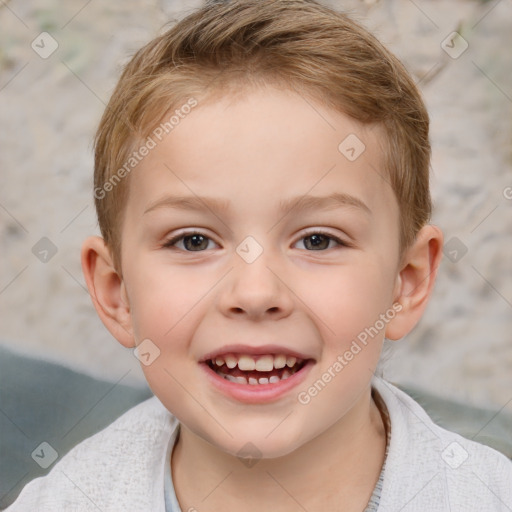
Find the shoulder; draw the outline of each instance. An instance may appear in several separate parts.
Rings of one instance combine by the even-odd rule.
[[[504,455],[489,447],[465,438],[436,425],[421,406],[408,395],[387,381],[377,378],[371,383],[383,399],[389,413],[391,424],[391,438],[384,476],[381,504],[382,510],[425,511],[463,510],[468,511],[509,511],[512,504],[512,462]]]
[[[103,430],[81,442],[63,457],[46,476],[33,480],[26,485],[13,505],[5,509],[10,512],[25,510],[90,510],[96,507],[104,511],[129,509],[130,510],[147,510],[148,506],[158,501],[160,490],[163,503],[163,489],[156,489],[155,482],[161,480],[163,485],[164,459],[167,445],[178,424],[176,418],[170,414],[155,396],[132,408]]]

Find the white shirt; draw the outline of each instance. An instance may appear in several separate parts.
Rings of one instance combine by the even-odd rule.
[[[391,424],[391,436],[384,470],[379,512],[512,512],[512,461],[494,449],[469,440],[435,425],[422,408],[409,396],[391,384],[375,377],[371,384],[380,394],[388,410]],[[58,461],[48,475],[33,480],[27,484],[16,501],[5,510],[10,512],[27,511],[71,511],[75,512],[99,510],[104,512],[137,511],[165,512],[164,482],[165,472],[178,430],[178,421],[154,396],[131,409],[102,431],[84,440]],[[173,491],[176,512],[180,510]]]

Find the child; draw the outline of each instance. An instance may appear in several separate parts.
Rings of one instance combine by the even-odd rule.
[[[436,426],[415,401],[375,374],[384,338],[399,340],[419,321],[432,290],[442,251],[442,233],[430,221],[428,116],[417,89],[401,64],[370,34],[347,17],[311,0],[248,0],[205,5],[139,51],[125,69],[104,114],[96,138],[94,193],[102,236],[86,239],[82,253],[83,270],[96,310],[110,332],[125,347],[134,348],[155,397],[134,407],[103,431],[82,442],[61,459],[47,476],[30,482],[9,510],[208,511],[501,511],[512,510],[512,463],[502,454]]]

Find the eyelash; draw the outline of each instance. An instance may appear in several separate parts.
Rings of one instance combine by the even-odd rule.
[[[320,229],[317,229],[304,233],[299,240],[305,239],[314,235],[320,235],[325,237],[336,242],[339,246],[346,247],[352,247],[349,243],[327,232]],[[188,231],[190,232],[185,232],[178,235],[165,242],[163,246],[164,248],[175,249],[175,244],[181,240],[187,237],[195,235],[199,235],[209,240],[213,240],[202,232],[196,231]],[[178,249],[184,252],[205,252],[203,251],[189,251],[185,249]],[[315,251],[305,249],[306,251],[310,252],[318,252]],[[324,252],[328,249],[318,250],[320,252]]]

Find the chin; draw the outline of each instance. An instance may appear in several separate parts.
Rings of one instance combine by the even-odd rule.
[[[252,460],[267,459],[273,459],[285,456],[293,452],[302,445],[299,439],[291,439],[289,435],[283,435],[277,436],[274,432],[267,437],[264,437],[268,434],[262,434],[261,431],[255,433],[251,436],[246,430],[243,434],[237,435],[233,432],[233,438],[229,440],[229,443],[221,443],[223,444],[213,443],[217,448],[230,455],[247,461],[249,467]]]

